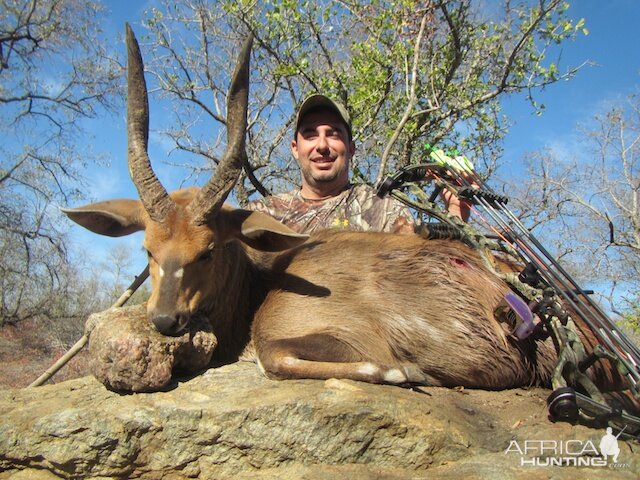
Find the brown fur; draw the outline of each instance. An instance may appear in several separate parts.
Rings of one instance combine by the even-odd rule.
[[[322,335],[336,339],[351,351],[350,361],[380,365],[387,369],[414,367],[426,375],[425,383],[450,386],[459,385],[487,388],[506,388],[519,385],[548,383],[555,360],[552,345],[507,339],[492,313],[509,288],[484,268],[476,253],[460,242],[427,240],[417,236],[404,236],[381,233],[338,232],[326,231],[312,236],[306,244],[280,256],[275,263],[275,268],[284,272],[275,276],[273,285],[255,316],[252,332],[258,356],[267,372],[277,376],[297,375],[293,372],[279,375],[280,364],[287,355],[280,346],[282,340]],[[301,279],[307,284],[306,291],[298,291]],[[310,376],[311,372],[301,369],[300,376]]]
[[[176,208],[162,224],[151,220],[139,203],[128,200],[105,202],[65,211],[73,220],[100,234],[118,235],[145,228],[144,246],[149,252],[152,294],[148,303],[149,318],[163,334],[178,334],[195,314],[209,317],[218,341],[217,361],[230,361],[238,357],[252,336],[259,362],[269,376],[281,378],[328,378],[334,376],[386,383],[413,383],[498,389],[531,384],[548,384],[556,356],[550,342],[519,341],[506,336],[502,325],[495,320],[493,312],[509,287],[484,267],[477,253],[460,242],[425,239],[416,235],[328,231],[314,235],[301,245],[305,238],[263,214],[225,207],[206,225],[191,223],[187,207],[196,190],[177,191],[171,196]]]

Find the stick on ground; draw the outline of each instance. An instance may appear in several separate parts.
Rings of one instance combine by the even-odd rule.
[[[90,331],[85,330],[84,335],[59,359],[47,370],[27,387],[35,387],[43,385],[47,381],[54,375],[80,351],[85,346],[89,339]],[[138,275],[127,289],[110,308],[117,308],[122,307],[149,276],[149,268],[148,264],[143,271]]]

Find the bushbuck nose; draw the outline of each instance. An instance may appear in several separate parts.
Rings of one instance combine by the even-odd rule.
[[[152,322],[155,327],[161,334],[166,335],[174,335],[178,327],[178,321],[177,317],[173,316],[165,315],[160,315],[152,317]]]

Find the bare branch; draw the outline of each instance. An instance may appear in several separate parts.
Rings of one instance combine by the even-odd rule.
[[[401,132],[410,118],[416,99],[416,89],[418,64],[420,56],[420,48],[424,31],[427,21],[428,15],[424,14],[422,18],[419,32],[416,39],[414,47],[414,55],[412,67],[410,75],[411,80],[410,87],[407,97],[407,106],[404,114],[387,144],[381,157],[379,173],[376,179],[376,184],[380,183],[386,172],[388,157],[393,147]]]

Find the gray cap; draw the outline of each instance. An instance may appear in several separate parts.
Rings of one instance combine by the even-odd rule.
[[[351,119],[349,114],[345,107],[341,103],[333,101],[329,97],[319,94],[312,94],[306,98],[300,106],[296,118],[296,127],[295,132],[297,132],[303,117],[311,110],[317,108],[327,108],[336,112],[344,122],[347,128],[350,137],[353,137],[352,132]]]

